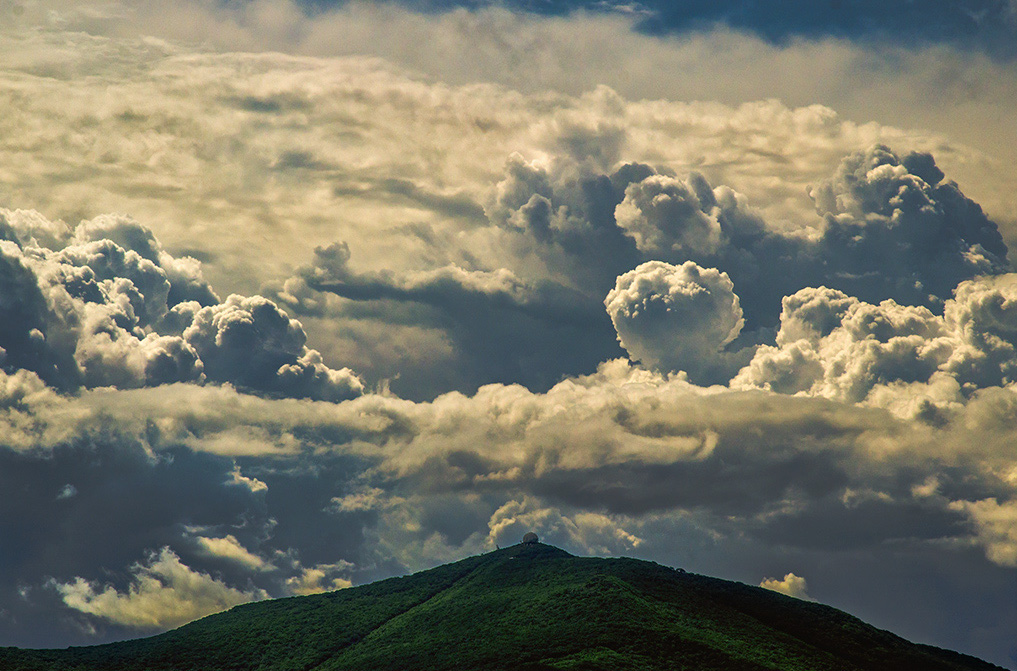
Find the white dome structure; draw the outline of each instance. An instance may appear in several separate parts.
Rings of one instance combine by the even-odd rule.
[[[532,545],[537,544],[539,539],[537,535],[532,532],[528,532],[523,536],[522,543],[526,545]]]

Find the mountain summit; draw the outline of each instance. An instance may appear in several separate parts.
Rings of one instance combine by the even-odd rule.
[[[755,587],[694,574],[637,559],[581,558],[535,540],[410,575],[330,593],[246,604],[154,637],[98,646],[52,650],[0,649],[0,668],[10,671],[298,671],[496,671],[523,671],[792,670],[983,671],[1000,668],[968,656],[910,642],[832,608]]]

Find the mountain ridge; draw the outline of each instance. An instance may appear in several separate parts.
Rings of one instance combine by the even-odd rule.
[[[465,669],[480,671],[620,670],[647,671],[687,669],[792,670],[996,671],[1002,668],[960,653],[909,642],[833,608],[759,588],[699,575],[637,559],[576,557],[552,546],[537,543],[516,545],[412,574],[330,593],[250,603],[196,621],[158,636],[96,646],[51,650],[0,649],[0,668],[12,671],[355,671],[361,669],[411,671]]]

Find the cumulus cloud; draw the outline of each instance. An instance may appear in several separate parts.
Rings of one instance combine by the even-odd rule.
[[[1017,499],[1001,503],[993,498],[976,501],[959,501],[951,503],[951,508],[966,512],[975,527],[979,544],[984,547],[987,557],[993,562],[1006,566],[1017,567]]]
[[[807,593],[807,584],[805,578],[798,576],[793,573],[787,573],[783,579],[769,578],[764,578],[759,586],[771,590],[775,591],[800,599],[811,601],[815,601]]]
[[[954,406],[979,389],[1013,384],[1011,367],[1017,332],[1009,326],[1011,307],[1017,294],[1017,275],[1009,274],[967,280],[958,285],[953,298],[947,299],[941,316],[924,307],[901,305],[890,299],[874,305],[829,288],[804,289],[784,299],[776,345],[759,347],[750,363],[730,382],[733,388],[763,388],[784,393],[817,395],[854,403],[864,401],[895,408],[911,416],[937,417],[935,409]]]
[[[845,157],[833,175],[808,190],[822,220],[787,230],[768,222],[743,197],[726,186],[712,187],[701,174],[692,174],[686,181],[655,174],[629,186],[615,212],[618,225],[646,256],[678,263],[689,260],[726,271],[738,287],[747,292],[753,325],[770,325],[779,298],[809,286],[828,286],[871,302],[891,298],[901,303],[926,305],[938,310],[959,282],[979,276],[999,274],[1008,270],[1007,249],[995,223],[952,182],[945,181],[931,154],[910,152],[901,157],[883,145],[876,145]],[[785,273],[772,273],[774,267],[785,267]]]
[[[493,512],[488,522],[489,531],[488,538],[491,543],[507,545],[518,543],[526,532],[537,532],[543,542],[558,545],[569,544],[581,547],[585,551],[592,554],[610,554],[623,553],[642,544],[643,540],[621,526],[626,522],[615,517],[598,513],[582,512],[566,515],[556,508],[544,505],[539,500],[525,496],[522,500],[510,500]]]
[[[760,387],[791,394],[804,392],[851,402],[862,402],[876,385],[898,382],[927,382],[949,359],[953,346],[942,319],[923,307],[902,306],[891,300],[872,305],[827,288],[801,290],[785,299],[776,346],[759,348],[753,360],[732,382],[733,387]]]
[[[744,323],[738,297],[733,291],[734,285],[726,274],[713,269],[703,269],[691,261],[679,266],[658,262],[648,262],[618,277],[616,285],[607,296],[604,302],[621,342],[632,358],[650,367],[666,371],[687,371],[692,380],[701,383],[719,381],[715,368],[724,366],[722,349],[738,336]]]
[[[913,153],[900,158],[884,145],[846,157],[834,175],[809,191],[825,224],[820,246],[830,274],[840,280],[832,285],[869,301],[891,296],[901,302],[928,304],[944,299],[959,282],[976,276],[1002,273],[1008,266],[1006,246],[997,228],[978,205],[963,195],[955,183],[941,181],[944,175],[929,154]]]
[[[414,271],[354,271],[349,246],[342,242],[316,249],[314,262],[275,292],[280,301],[308,315],[372,320],[402,326],[411,320],[450,341],[461,377],[458,388],[472,390],[486,382],[518,382],[543,390],[565,375],[587,372],[611,354],[609,325],[594,307],[606,294],[608,313],[622,344],[635,359],[663,370],[685,370],[698,382],[726,382],[751,355],[746,346],[771,340],[783,297],[819,285],[865,300],[892,299],[902,306],[923,305],[939,315],[957,283],[1007,270],[1006,249],[995,224],[942,173],[930,154],[911,152],[901,157],[879,144],[846,157],[832,176],[810,190],[820,218],[790,227],[770,223],[743,195],[726,186],[712,186],[701,173],[680,179],[646,164],[618,161],[610,170],[560,151],[541,161],[527,161],[515,153],[506,164],[504,178],[492,185],[485,211],[492,228],[475,230],[475,235],[508,243],[502,260],[518,268],[472,269],[455,264]],[[654,264],[717,269],[731,286],[695,294],[700,297],[725,295],[726,306],[666,305],[657,312],[672,319],[651,318],[650,300],[639,313],[623,307],[624,297],[640,288],[650,291],[647,281],[634,282]],[[330,307],[316,292],[327,292],[353,302]],[[780,353],[780,357],[810,358],[801,348]],[[563,351],[556,340],[583,344]],[[679,294],[659,286],[653,291],[674,298]],[[421,395],[398,382],[398,392]],[[613,94],[601,93],[604,106]],[[372,340],[385,329],[370,330]]]
[[[249,551],[232,534],[221,538],[213,538],[201,536],[196,538],[200,551],[208,556],[219,558],[234,562],[252,571],[269,571],[275,568],[263,558]]]
[[[320,400],[339,401],[355,397],[363,393],[364,387],[359,378],[347,368],[335,370],[325,365],[319,353],[306,347],[306,335],[299,321],[292,319],[272,302],[262,296],[246,297],[231,295],[225,302],[199,310],[181,336],[200,356],[207,379],[217,382],[230,382],[249,389]]]
[[[303,327],[266,298],[231,296],[222,304],[202,277],[200,265],[194,258],[176,259],[165,251],[150,230],[126,216],[101,216],[72,228],[46,221],[39,213],[1,210],[0,219],[0,263],[3,267],[0,342],[7,369],[29,369],[60,390],[105,386],[126,388],[192,381],[230,382],[260,391],[337,401],[359,395],[364,389],[358,377],[347,369],[335,370],[325,365],[317,351],[306,348]],[[40,239],[53,247],[40,247]]]
[[[619,290],[639,270],[630,270],[649,259],[676,265],[691,263],[724,272],[738,294],[740,327],[731,339],[744,330],[746,343],[765,342],[777,322],[782,298],[807,288],[825,286],[865,300],[893,299],[900,305],[925,305],[940,315],[956,284],[979,276],[1001,274],[1008,268],[1007,251],[996,225],[942,173],[930,154],[910,152],[900,157],[885,146],[875,145],[846,157],[832,175],[809,191],[821,218],[791,227],[770,222],[741,195],[725,185],[714,187],[698,172],[681,180],[646,164],[620,163],[609,174],[560,153],[541,163],[513,155],[506,164],[506,176],[494,185],[486,212],[492,224],[511,233],[519,260],[534,256],[558,274],[551,286],[562,284],[574,290],[575,301]],[[381,286],[401,285],[401,297],[423,300],[423,284],[434,285],[429,273],[449,274],[452,267],[418,274],[419,280],[389,278],[384,281],[338,282],[344,296],[363,300],[381,296]],[[348,275],[348,248],[332,248],[331,271],[320,250],[317,275]],[[679,367],[674,361],[663,362],[643,348],[635,358],[669,370]],[[615,329],[619,330],[619,305],[608,307]],[[727,329],[714,337],[721,347],[730,342]],[[714,372],[699,379],[727,380],[726,373]],[[555,306],[563,321],[570,315],[561,306]],[[673,352],[676,342],[662,347]],[[639,349],[631,333],[628,342]],[[317,286],[312,278],[304,286]]]
[[[625,198],[618,206],[615,213],[619,227],[634,240],[638,249],[646,255],[669,258],[676,256],[701,257],[715,252],[721,244],[721,226],[716,217],[704,212],[704,207],[694,189],[695,186],[708,186],[700,175],[693,185],[668,177],[655,175],[629,186],[625,192]]]
[[[352,586],[352,582],[339,574],[349,571],[354,566],[348,562],[340,562],[331,564],[321,564],[311,567],[301,568],[300,574],[287,579],[286,585],[291,594],[301,596],[348,588]]]
[[[132,582],[126,591],[119,591],[110,585],[101,586],[79,577],[72,582],[64,583],[54,581],[52,585],[69,608],[113,622],[142,629],[161,629],[180,625],[203,616],[224,610],[236,605],[268,597],[263,591],[256,589],[245,591],[229,587],[207,574],[195,572],[181,562],[179,557],[167,546],[160,551],[151,554],[145,564],[136,564],[132,569]]]
[[[1014,367],[1017,342],[1017,273],[964,282],[957,286],[954,299],[947,303],[944,316],[949,327],[963,344],[951,364],[959,379],[971,387],[983,387],[995,385],[1008,385],[1017,380]]]

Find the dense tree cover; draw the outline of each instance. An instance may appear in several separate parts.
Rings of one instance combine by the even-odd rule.
[[[999,668],[970,657],[908,642],[830,607],[793,598],[759,588],[688,573],[636,559],[577,558],[549,545],[518,545],[415,574],[331,593],[247,604],[155,637],[100,646],[36,651],[0,648],[0,668],[13,671],[450,671],[454,670],[593,671],[721,670],[842,671],[869,669],[939,671],[986,670]]]

